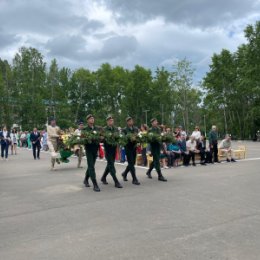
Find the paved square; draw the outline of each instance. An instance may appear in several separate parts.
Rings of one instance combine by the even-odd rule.
[[[169,181],[166,183],[158,182],[154,171],[152,180],[145,178],[145,169],[138,168],[137,173],[141,186],[133,186],[130,181],[123,183],[124,189],[115,189],[111,177],[107,178],[110,184],[106,186],[100,184],[101,192],[96,194],[91,188],[85,188],[82,183],[85,169],[77,169],[75,157],[69,164],[62,164],[57,172],[49,172],[49,154],[42,153],[40,161],[33,161],[31,151],[19,150],[18,156],[11,156],[8,162],[0,161],[0,259],[12,260],[67,259],[186,259],[196,260],[223,259],[260,260],[260,143],[248,143],[248,159],[237,163],[222,163],[218,165],[171,169],[162,171]],[[99,180],[105,166],[105,162],[97,162],[96,170]],[[126,166],[116,165],[118,176]]]

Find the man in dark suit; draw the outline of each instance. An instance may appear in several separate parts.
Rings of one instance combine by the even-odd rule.
[[[8,160],[8,152],[9,144],[11,143],[10,132],[6,130],[8,129],[5,126],[2,131],[0,133],[1,152],[1,157],[3,161],[5,156],[5,160]]]
[[[40,142],[41,136],[39,132],[38,133],[37,128],[34,128],[32,133],[30,135],[30,140],[32,144],[33,150],[33,154],[35,161],[36,159],[36,148],[37,150],[37,159],[40,159],[40,152],[41,146]]]

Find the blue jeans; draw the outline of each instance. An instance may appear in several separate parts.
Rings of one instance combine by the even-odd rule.
[[[1,143],[1,157],[4,158],[4,154],[5,154],[5,158],[8,158],[8,152],[9,144],[7,143]]]

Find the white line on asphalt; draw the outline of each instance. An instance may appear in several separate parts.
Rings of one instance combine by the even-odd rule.
[[[250,161],[260,160],[260,158],[246,158],[248,159],[243,159],[239,160],[239,162]]]

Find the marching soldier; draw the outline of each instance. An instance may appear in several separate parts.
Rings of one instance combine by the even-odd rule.
[[[100,192],[100,189],[98,185],[96,180],[95,165],[96,160],[99,147],[99,142],[94,142],[93,140],[93,142],[86,144],[85,145],[86,154],[87,160],[87,169],[84,181],[84,183],[86,187],[90,187],[89,182],[89,177],[91,178],[93,185],[93,190],[96,192]],[[94,124],[94,116],[90,114],[86,117],[87,123],[87,127],[83,129],[88,132],[93,132],[91,133],[99,135],[99,130]]]
[[[109,144],[104,141],[105,155],[105,157],[107,161],[107,165],[105,169],[105,171],[101,179],[102,183],[106,185],[108,183],[106,179],[107,175],[110,173],[114,181],[116,189],[117,188],[122,188],[122,186],[119,182],[116,176],[116,170],[114,165],[115,161],[117,146],[116,144],[114,145]],[[114,127],[114,120],[112,116],[108,116],[106,120],[107,122],[107,126],[103,129],[105,133],[110,133],[112,134],[117,133],[119,132],[117,128]]]
[[[47,126],[47,133],[48,135],[47,140],[47,144],[51,153],[51,170],[56,170],[55,166],[55,162],[57,162],[59,164],[61,163],[57,157],[59,155],[57,154],[58,150],[58,143],[60,135],[60,128],[56,125],[56,121],[55,118],[51,118],[50,121],[50,125]]]
[[[130,170],[132,177],[132,183],[135,185],[140,185],[140,183],[137,178],[136,175],[135,167],[136,157],[136,143],[129,140],[125,147],[126,154],[128,163],[128,165],[124,172],[122,174],[123,180],[126,181],[127,181],[127,175]],[[134,127],[134,123],[132,117],[128,117],[126,118],[127,126],[122,131],[124,135],[131,134],[137,134],[138,132],[138,128]]]
[[[77,166],[78,168],[82,168],[81,163],[83,155],[83,150],[82,145],[78,144],[74,146],[74,150],[76,155],[78,158],[78,162]],[[81,136],[81,131],[83,130],[84,126],[83,122],[81,121],[79,121],[78,125],[78,129],[75,130],[74,134],[79,137]]]
[[[161,144],[158,142],[152,142],[151,144],[150,142],[151,152],[153,157],[153,161],[151,164],[149,169],[146,174],[150,179],[152,178],[151,173],[153,169],[154,168],[155,168],[158,174],[158,180],[166,182],[168,180],[162,175],[161,171],[160,162],[160,156]],[[158,123],[157,119],[153,118],[151,121],[152,126],[148,133],[153,133],[161,135],[161,131],[159,127],[158,128]]]

